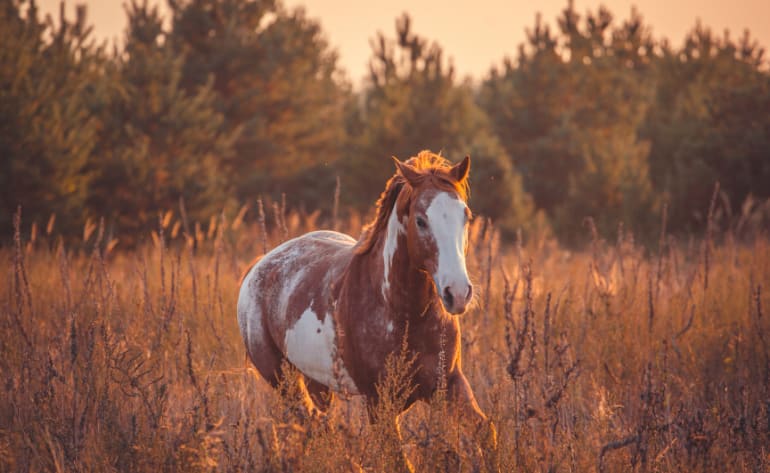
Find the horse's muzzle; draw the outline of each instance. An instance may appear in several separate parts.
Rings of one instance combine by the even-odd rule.
[[[473,289],[471,284],[466,284],[465,287],[461,286],[459,287],[451,285],[445,286],[441,294],[442,294],[442,301],[446,310],[452,314],[457,315],[463,313],[466,309],[472,297],[472,293]]]

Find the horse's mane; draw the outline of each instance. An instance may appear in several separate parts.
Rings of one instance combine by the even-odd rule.
[[[409,203],[413,188],[398,171],[387,181],[385,189],[380,196],[376,204],[376,215],[373,221],[366,225],[360,239],[355,248],[355,254],[366,254],[374,247],[379,235],[383,234],[392,211],[402,192],[405,205]],[[450,175],[451,163],[443,157],[428,150],[424,150],[405,162],[421,173],[418,179],[418,186],[427,181],[438,188],[456,192],[462,200],[467,201],[469,190],[467,179],[459,182]]]

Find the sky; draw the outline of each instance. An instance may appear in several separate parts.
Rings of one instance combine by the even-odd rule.
[[[421,36],[437,42],[443,49],[446,57],[451,58],[459,77],[480,80],[487,74],[492,66],[501,64],[504,57],[515,57],[519,46],[526,38],[525,30],[534,26],[536,14],[540,12],[544,21],[556,28],[556,19],[567,4],[567,0],[542,0],[538,2],[514,0],[482,0],[468,1],[446,0],[378,1],[372,2],[357,0],[283,0],[287,8],[304,7],[309,17],[319,20],[331,46],[338,51],[341,65],[354,85],[359,85],[366,73],[371,51],[370,42],[380,30],[388,37],[395,37],[395,18],[408,11],[412,19],[413,30]],[[667,37],[674,46],[681,44],[686,33],[693,28],[697,20],[721,34],[727,28],[736,40],[747,27],[760,45],[770,49],[770,0],[638,0],[633,3],[619,0],[575,0],[575,10],[582,15],[588,10],[594,11],[602,4],[609,8],[618,24],[628,17],[634,4],[656,39]],[[94,27],[95,36],[100,39],[120,40],[126,21],[122,5],[127,0],[86,0],[77,2],[87,4],[89,21]],[[60,0],[37,0],[42,12],[58,14]],[[68,15],[74,17],[74,1],[68,0]]]

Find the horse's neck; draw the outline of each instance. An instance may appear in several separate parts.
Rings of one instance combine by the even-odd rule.
[[[374,304],[387,316],[397,320],[411,319],[423,315],[430,308],[436,297],[432,282],[426,273],[417,269],[410,264],[405,235],[399,235],[396,246],[384,236],[374,246],[370,251],[362,255],[356,255],[351,262],[352,276],[350,283],[363,285],[359,289],[370,295],[375,300]]]

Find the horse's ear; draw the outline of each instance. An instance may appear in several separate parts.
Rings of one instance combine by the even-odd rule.
[[[451,168],[450,175],[458,182],[463,182],[468,176],[470,169],[470,157],[468,154],[461,162]]]
[[[394,155],[392,158],[399,172],[413,187],[416,186],[418,180],[421,174],[416,168],[409,164],[399,161]]]

